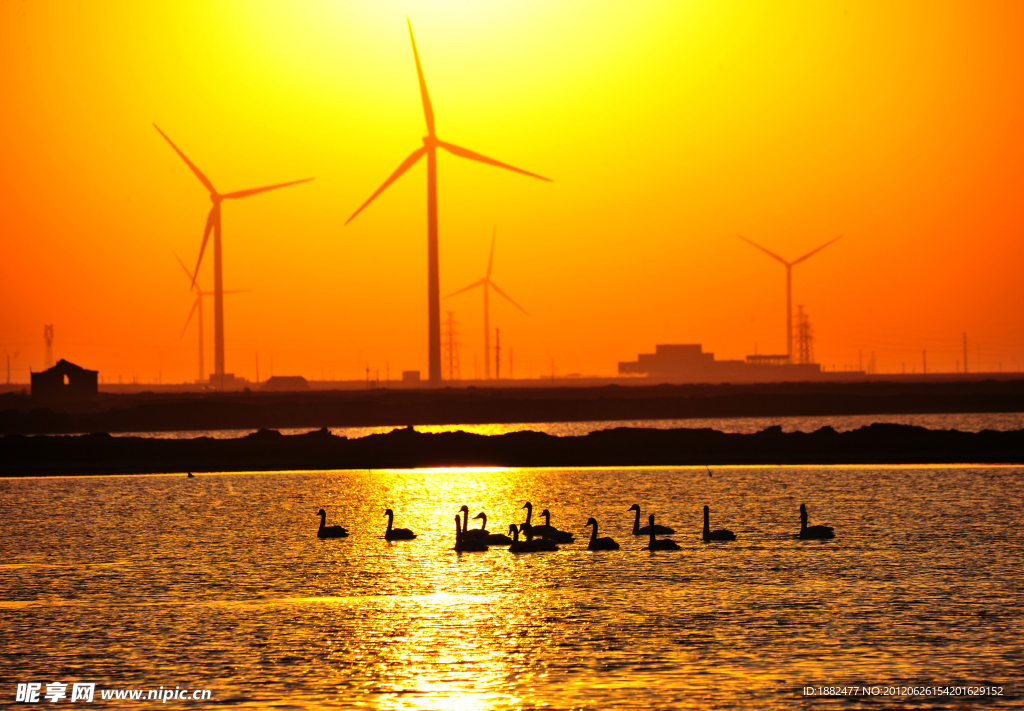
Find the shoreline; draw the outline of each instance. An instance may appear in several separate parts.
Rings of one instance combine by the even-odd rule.
[[[677,420],[743,417],[805,417],[1024,412],[1024,379],[911,383],[887,381],[854,383],[814,382],[759,384],[723,384],[651,385],[560,388],[452,388],[268,393],[264,392],[100,394],[97,399],[58,406],[19,395],[0,395],[0,434],[70,434],[86,432],[145,432],[372,427],[604,421]]]
[[[105,432],[86,435],[7,435],[0,438],[0,477],[78,476],[118,474],[308,470],[403,469],[452,466],[543,467],[601,467],[747,465],[1024,464],[1024,430],[967,432],[928,429],[909,425],[876,424],[840,433],[828,426],[813,432],[784,432],[777,425],[753,434],[725,433],[710,429],[672,429],[620,428],[562,437],[527,430],[491,436],[463,432],[421,433],[409,427],[353,439],[331,434],[326,428],[292,436],[265,429],[234,439],[164,439],[112,436]]]

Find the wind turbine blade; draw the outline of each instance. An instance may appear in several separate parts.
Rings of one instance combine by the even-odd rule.
[[[223,294],[227,294],[246,293],[250,291],[249,289],[246,289],[242,290],[227,290],[222,292]]]
[[[411,25],[411,21],[407,16],[407,22],[417,71],[418,79],[425,116],[429,136],[435,136],[435,128],[434,115],[429,95],[421,65]]]
[[[181,336],[184,336],[185,333],[193,315],[197,309],[201,296],[197,296],[192,308],[189,313],[189,315],[183,328]]]
[[[485,279],[489,279],[491,274],[493,262],[494,249],[496,236],[496,225],[492,234],[492,242],[489,259],[487,271]]]
[[[549,182],[553,182],[551,179],[529,172],[487,157],[473,151],[457,146],[453,144],[438,140],[439,145],[455,155],[517,172]]]
[[[173,254],[185,272],[191,282],[194,281],[193,274],[189,271],[184,263],[178,255],[172,250],[172,254]]]
[[[807,259],[814,254],[840,239],[842,234],[803,256],[792,262],[793,266]]]
[[[224,194],[221,198],[228,199],[238,199],[258,194],[263,192],[310,181],[315,178],[310,178],[294,181],[257,188],[245,190]]]
[[[529,315],[527,311],[521,306],[512,299],[495,284],[491,281],[488,280],[491,287],[506,299],[522,311],[524,314]]]
[[[197,260],[197,265],[192,277],[192,282],[190,289],[195,288],[195,280],[197,276],[203,255],[211,232],[214,226],[215,222],[219,220],[220,207],[218,202],[211,208],[205,228],[199,256]]]
[[[185,155],[171,140],[168,136],[161,131],[158,126],[154,123],[156,129],[167,141],[189,167],[211,194],[216,194],[216,191],[212,184],[209,180]]]
[[[787,261],[770,251],[763,247],[746,238],[741,235],[738,235],[740,239],[741,239],[764,252],[773,258],[777,260],[786,265],[790,265]]]
[[[441,298],[446,299],[469,290],[482,285],[486,283],[488,279],[482,279],[461,289],[451,293]]]
[[[421,147],[408,156],[384,183],[380,188],[371,195],[369,199],[362,204],[345,222],[346,225],[350,222],[381,193],[391,184],[422,157],[426,152],[426,147]]]

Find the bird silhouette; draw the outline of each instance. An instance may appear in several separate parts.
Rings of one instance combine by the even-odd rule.
[[[808,515],[805,504],[800,504],[801,529],[798,535],[800,539],[830,539],[834,538],[834,531],[832,527],[821,525],[807,526]]]
[[[505,535],[500,533],[494,533],[486,531],[487,521],[487,516],[485,512],[479,512],[472,520],[482,519],[481,529],[474,529],[483,531],[487,534],[479,538],[490,545],[500,546],[512,544],[512,539]]]
[[[640,527],[640,519],[641,511],[638,504],[634,504],[627,510],[634,511],[636,515],[633,527],[632,534],[636,536],[643,535],[648,535],[651,531],[649,530],[650,526]],[[661,535],[671,535],[675,533],[675,529],[659,525],[654,527],[654,533]]]
[[[322,539],[343,538],[349,535],[347,531],[344,527],[338,525],[330,526],[325,526],[326,514],[325,510],[321,508],[317,514],[320,518],[320,524],[317,533],[317,537]]]
[[[710,530],[709,515],[709,506],[704,505],[704,523],[702,536],[703,542],[720,541],[732,541],[737,538],[734,533],[726,529],[720,529],[713,531]]]
[[[394,512],[390,508],[385,511],[384,516],[388,517],[388,523],[385,535],[385,540],[411,540],[416,538],[416,534],[409,529],[401,528],[393,528],[393,524]]]
[[[609,537],[598,538],[598,524],[595,518],[592,517],[587,520],[585,526],[593,526],[592,534],[588,546],[588,550],[618,550],[620,546],[616,541]]]
[[[646,549],[653,551],[658,550],[680,550],[679,545],[670,539],[656,539],[656,527],[654,523],[655,518],[653,514],[649,514],[649,525],[647,528],[649,532],[649,544]]]
[[[488,546],[484,541],[477,539],[470,539],[464,538],[461,528],[462,518],[456,514],[455,518],[456,526],[456,542],[453,550],[460,552],[483,552],[488,550]]]
[[[531,527],[529,523],[524,523],[518,527],[514,524],[510,524],[509,531],[513,536],[513,540],[508,549],[514,553],[529,553],[543,551],[558,551],[557,545],[554,541],[547,539],[534,539],[532,536]],[[525,540],[520,540],[519,535],[521,531],[525,536]]]

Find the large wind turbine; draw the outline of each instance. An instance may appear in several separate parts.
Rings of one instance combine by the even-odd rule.
[[[217,192],[211,182],[159,128],[155,123],[155,127],[188,166],[208,191],[213,205],[207,219],[200,251],[195,271],[192,275],[194,287],[205,248],[212,230],[214,234],[214,268],[215,374],[218,379],[218,385],[223,389],[224,363],[223,297],[221,230],[221,201],[228,199],[239,199],[275,189],[309,181],[314,178],[305,179],[223,194]]]
[[[194,288],[197,293],[197,296],[190,311],[182,332],[183,336],[194,314],[198,311],[198,350],[199,382],[205,381],[204,354],[204,322],[202,301],[204,297],[212,296],[213,292],[203,290],[196,284],[194,275],[189,270],[175,252],[175,257],[187,275],[191,283],[195,284]],[[241,293],[249,290],[230,290],[222,292],[226,294]]]
[[[495,284],[490,279],[493,263],[494,246],[496,235],[496,226],[492,238],[492,242],[489,260],[486,274],[484,278],[444,297],[446,299],[482,285],[483,291],[484,315],[484,379],[490,379],[489,307],[489,287],[493,289],[528,316],[528,312],[513,300]]]
[[[434,383],[441,381],[441,349],[437,202],[436,149],[440,147],[455,155],[524,174],[532,177],[551,182],[548,178],[526,171],[441,140],[436,136],[434,115],[410,22],[407,19],[428,133],[423,139],[423,145],[406,158],[392,174],[346,222],[350,222],[383,191],[426,154],[427,158],[428,259],[428,352],[429,380]]]
[[[741,239],[764,252],[786,266],[786,325],[787,359],[791,364],[793,357],[792,310],[792,267],[806,260],[813,255],[841,238],[841,235],[829,241],[794,261],[789,262],[763,247],[740,235]]]

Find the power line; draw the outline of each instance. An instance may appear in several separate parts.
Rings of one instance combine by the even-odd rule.
[[[52,324],[44,325],[44,337],[46,345],[45,356],[45,369],[49,369],[54,366],[53,353],[53,349],[54,329]]]

